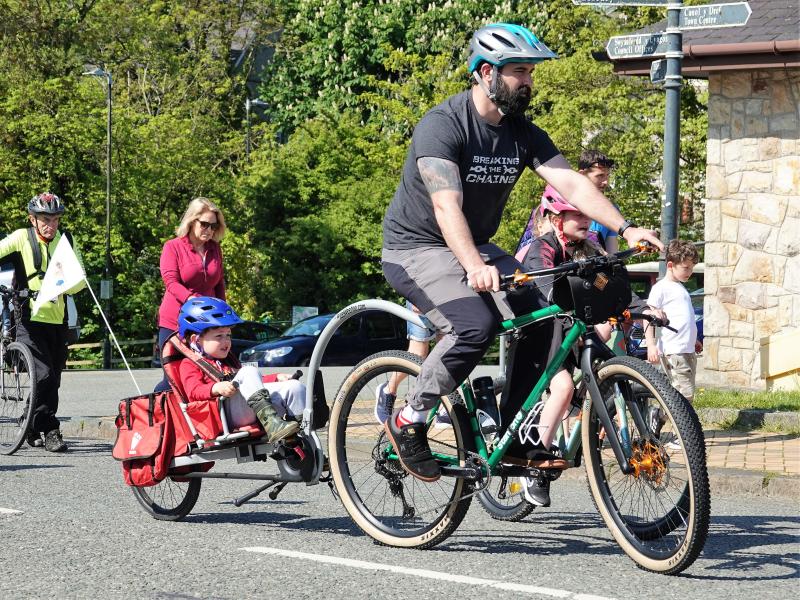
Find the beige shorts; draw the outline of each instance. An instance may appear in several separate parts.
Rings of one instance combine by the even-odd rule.
[[[695,393],[695,385],[697,358],[695,353],[683,353],[666,355],[666,361],[668,368],[668,374],[674,388],[690,401],[692,401]]]

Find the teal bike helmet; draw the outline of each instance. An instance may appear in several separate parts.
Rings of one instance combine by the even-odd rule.
[[[557,58],[557,55],[542,42],[527,28],[517,25],[505,23],[489,24],[475,32],[470,42],[469,50],[470,52],[467,64],[470,73],[476,71],[482,62],[486,62],[496,67],[501,67],[505,64],[515,62],[538,63],[548,59]]]

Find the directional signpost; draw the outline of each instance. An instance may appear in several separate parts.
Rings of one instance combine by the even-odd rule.
[[[650,78],[654,84],[663,83],[666,94],[663,173],[664,193],[661,218],[661,240],[666,242],[677,237],[680,125],[680,90],[682,86],[682,30],[741,26],[746,24],[752,11],[747,2],[740,2],[684,7],[682,0],[571,0],[576,5],[615,6],[663,6],[667,8],[667,27],[665,32],[611,37],[605,49],[611,60],[657,57],[666,57],[651,63]],[[660,268],[661,275],[665,274],[665,264],[662,257]]]
[[[661,84],[665,82],[667,65],[667,61],[664,59],[654,61],[651,65],[650,74],[650,79],[653,84]]]
[[[752,10],[747,2],[739,2],[727,4],[717,4],[687,7],[682,8],[680,14],[679,25],[682,30],[741,26],[746,24],[751,14]]]
[[[662,33],[656,33],[654,34],[649,34],[622,36],[611,37],[605,49],[611,59],[633,58],[653,56],[665,56],[668,46],[668,39],[666,34]]]

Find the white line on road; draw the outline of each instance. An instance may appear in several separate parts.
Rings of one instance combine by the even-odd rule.
[[[613,600],[606,597],[589,594],[582,594],[558,589],[514,583],[486,579],[428,570],[336,557],[268,547],[248,547],[240,549],[250,552],[267,554],[363,569],[385,571],[425,578],[476,586],[483,586],[497,589],[576,600]]]
[[[0,507],[0,514],[23,514],[22,511]]]

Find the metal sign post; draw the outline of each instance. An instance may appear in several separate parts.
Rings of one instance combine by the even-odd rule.
[[[652,84],[664,84],[666,99],[666,108],[664,134],[663,187],[661,222],[661,240],[666,243],[677,237],[680,134],[680,92],[682,85],[682,30],[739,26],[746,24],[752,12],[748,2],[740,2],[684,7],[682,0],[571,0],[576,5],[613,6],[665,6],[667,10],[667,27],[666,32],[612,37],[605,48],[611,60],[650,57],[666,57],[652,63],[650,73]],[[665,274],[665,263],[662,256],[659,274]]]
[[[682,34],[679,24],[682,2],[679,0],[669,5],[667,12],[667,25],[668,49],[666,53],[666,71],[664,85],[666,96],[664,139],[664,153],[662,173],[664,191],[661,216],[661,240],[665,245],[671,240],[677,238],[679,173],[680,129],[680,93],[682,85]],[[659,268],[660,276],[666,275],[665,257],[661,255]]]

